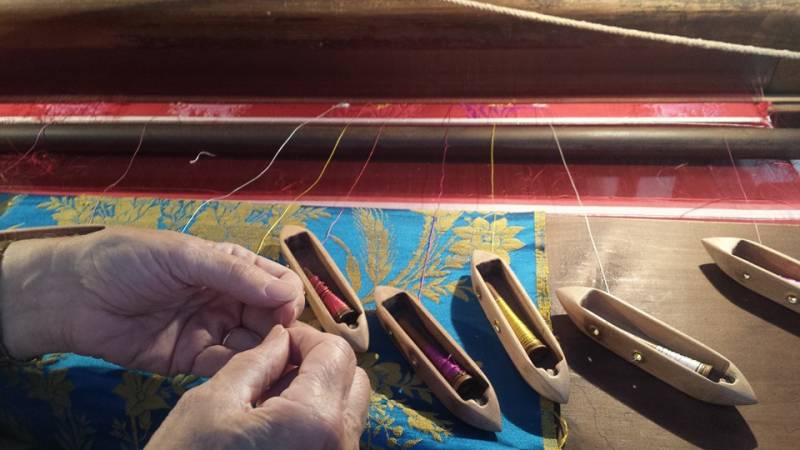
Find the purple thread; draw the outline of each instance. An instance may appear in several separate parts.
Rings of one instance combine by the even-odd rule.
[[[434,346],[431,344],[427,343],[422,346],[422,350],[444,377],[446,380],[452,384],[459,375],[464,372],[458,364],[454,361],[452,359],[451,355],[446,356],[442,353]]]
[[[430,253],[433,243],[434,225],[435,225],[440,207],[444,189],[445,171],[447,153],[449,146],[448,138],[449,136],[449,126],[445,129],[444,144],[441,166],[441,171],[439,187],[439,191],[437,199],[437,204],[431,224],[429,229],[425,255],[423,262],[419,285],[417,294],[417,298],[422,299],[422,291],[425,279],[426,271],[429,261]],[[451,105],[448,111],[447,121],[449,123],[453,106]]]
[[[434,227],[437,220],[436,216],[434,216],[431,222],[428,233],[425,256],[423,261],[422,270],[420,277],[420,282],[418,287],[417,298],[421,299],[423,297],[421,295],[424,283],[426,269],[428,265],[429,261],[431,247],[433,246],[434,234]]]
[[[367,159],[362,167],[353,184],[345,195],[345,200],[349,199],[350,196],[356,186],[359,182],[367,167],[370,162],[378,143],[380,137],[385,127],[385,122],[379,129],[374,140],[373,144]],[[322,244],[325,245],[330,237],[333,229],[343,213],[344,208],[340,208],[336,217],[329,226]]]

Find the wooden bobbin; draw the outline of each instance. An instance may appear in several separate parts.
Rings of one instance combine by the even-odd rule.
[[[380,322],[397,347],[419,376],[447,409],[464,422],[474,427],[489,431],[500,431],[502,427],[502,419],[498,400],[491,383],[477,365],[411,293],[391,287],[378,285],[375,290],[376,311]],[[424,348],[431,344],[458,366],[465,373],[445,378],[442,372],[429,357],[430,352]]]
[[[369,344],[369,330],[363,306],[356,293],[331,257],[314,234],[305,228],[293,225],[283,226],[280,235],[281,253],[291,269],[297,273],[304,285],[307,303],[325,331],[342,337],[351,345],[356,352],[366,352]],[[326,306],[326,300],[333,308]]]
[[[722,271],[743,286],[796,313],[800,313],[800,261],[761,244],[745,239],[726,237],[714,237],[702,239],[702,244]]]
[[[483,311],[496,333],[502,345],[521,377],[539,394],[557,403],[565,403],[569,400],[570,374],[566,359],[560,345],[546,322],[508,264],[497,255],[486,251],[477,250],[472,254],[471,269],[472,285]],[[504,297],[492,293],[491,288],[499,288],[505,293]],[[525,328],[534,339],[524,336],[520,337]],[[499,299],[508,307],[506,313]]]
[[[706,402],[724,405],[745,405],[757,403],[756,396],[746,378],[732,362],[709,347],[623,301],[601,290],[583,287],[564,287],[556,291],[557,296],[570,318],[582,332],[614,353],[684,393]]]

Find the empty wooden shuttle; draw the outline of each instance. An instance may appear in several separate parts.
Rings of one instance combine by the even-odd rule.
[[[596,289],[583,287],[567,287],[556,290],[557,296],[570,318],[581,331],[592,339],[633,364],[690,396],[711,403],[725,405],[744,405],[757,403],[756,397],[748,381],[734,364],[716,351],[608,293]]]
[[[282,228],[280,235],[281,252],[291,268],[298,274],[305,288],[307,302],[325,331],[343,337],[357,353],[367,351],[369,343],[369,330],[363,307],[359,298],[336,264],[313,233],[299,226],[288,225]]]
[[[506,352],[521,376],[539,394],[557,403],[566,403],[569,398],[569,385],[570,375],[566,359],[559,343],[514,273],[508,265],[495,254],[479,250],[475,250],[472,256],[471,273],[472,285],[483,311],[499,338]],[[533,333],[527,339],[519,335],[523,333]],[[524,329],[520,330],[520,321]]]
[[[375,297],[379,321],[417,374],[449,411],[466,423],[477,428],[489,431],[501,431],[502,421],[498,400],[491,383],[476,364],[422,305],[417,299],[408,292],[386,286],[380,286],[375,289]],[[455,369],[445,377],[446,371],[441,368],[444,363]]]
[[[745,239],[729,237],[715,237],[702,239],[703,246],[723,272],[745,287],[799,314],[800,312],[800,261],[761,244]]]
[[[31,239],[65,237],[84,235],[104,230],[106,225],[73,225],[71,226],[57,226],[37,227],[16,229],[12,229],[0,231],[0,240],[8,240],[13,241]]]

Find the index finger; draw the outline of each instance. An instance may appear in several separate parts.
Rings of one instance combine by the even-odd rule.
[[[303,291],[299,279],[293,281],[289,276],[275,277],[252,262],[208,246],[191,243],[187,245],[178,245],[172,244],[165,249],[161,263],[168,268],[170,273],[185,284],[191,286],[204,286],[232,296],[241,302],[255,306],[273,309],[286,303],[296,303]]]
[[[296,326],[287,329],[290,336],[290,352],[289,359],[291,363],[299,366],[297,376],[288,388],[282,392],[281,397],[323,410],[332,409],[341,413],[343,403],[347,398],[352,385],[356,366],[356,358],[351,347],[340,337],[319,331],[311,327]]]

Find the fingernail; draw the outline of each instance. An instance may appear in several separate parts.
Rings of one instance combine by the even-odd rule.
[[[294,313],[295,309],[294,305],[288,303],[281,306],[275,310],[275,317],[279,323],[286,326],[291,324],[291,322],[296,318]]]
[[[268,284],[265,290],[267,296],[274,300],[287,302],[294,299],[299,295],[299,291],[298,287],[290,283],[277,279]]]
[[[265,342],[267,341],[271,341],[275,340],[279,338],[285,333],[286,333],[286,330],[282,325],[278,324],[273,327],[264,340]]]

